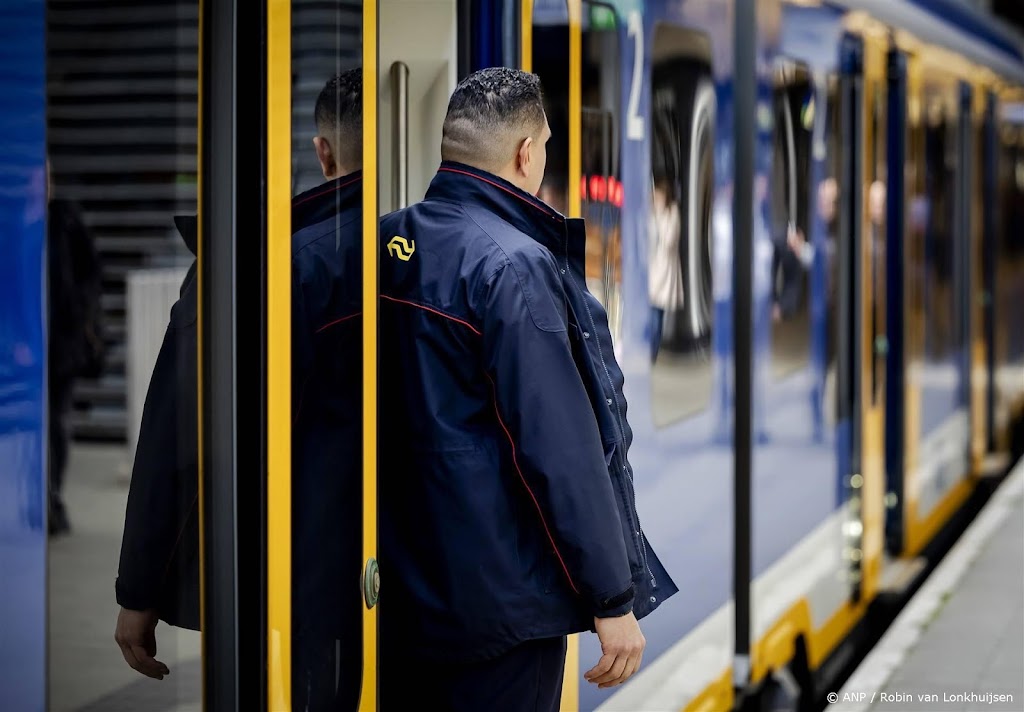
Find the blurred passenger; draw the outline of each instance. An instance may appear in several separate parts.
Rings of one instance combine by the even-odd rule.
[[[615,361],[606,313],[584,286],[585,233],[582,220],[566,219],[536,197],[544,177],[549,131],[538,76],[507,68],[489,68],[470,75],[453,92],[444,124],[440,167],[422,202],[385,217],[381,225],[381,420],[394,443],[381,448],[379,478],[382,589],[381,632],[382,709],[399,709],[409,689],[438,708],[451,711],[558,710],[568,634],[597,631],[604,654],[585,678],[603,688],[623,683],[639,669],[645,641],[637,622],[677,590],[639,528],[632,500],[631,470],[626,457],[632,434],[624,418],[623,375]]]
[[[666,312],[673,313],[683,308],[685,295],[682,268],[682,257],[680,253],[681,223],[678,202],[674,199],[672,183],[664,176],[658,176],[653,187],[652,208],[648,226],[649,249],[648,293],[651,306],[650,323],[650,337],[651,359],[655,363],[659,352]]]
[[[839,189],[836,179],[830,175],[818,184],[816,207],[824,233],[822,242],[825,277],[825,338],[823,351],[824,363],[824,378],[819,390],[815,416],[816,436],[823,432],[825,424],[834,425],[838,418],[838,400],[836,396],[836,357],[838,333],[838,301],[837,247],[839,223],[838,216]],[[817,249],[811,242],[804,242],[800,251],[806,263],[811,263],[817,257]]]
[[[790,223],[785,229],[785,235],[775,235],[775,248],[773,256],[773,296],[772,313],[773,321],[778,322],[792,317],[799,310],[804,298],[804,275],[810,266],[812,254],[802,229]]]
[[[74,383],[78,377],[96,378],[101,374],[105,349],[102,336],[101,291],[101,268],[92,235],[83,223],[78,206],[69,201],[53,198],[51,185],[48,209],[48,307],[49,311],[48,366],[49,470],[49,504],[48,527],[51,536],[70,531],[70,524],[62,494],[64,476],[67,464],[69,437],[67,421],[71,410]]]
[[[352,711],[358,705],[361,645],[360,573],[361,547],[361,290],[360,241],[361,232],[362,104],[361,69],[352,69],[329,80],[316,101],[314,146],[326,183],[293,198],[292,276],[293,560],[292,709]],[[193,262],[174,308],[147,394],[129,497],[116,592],[121,609],[115,637],[129,666],[157,680],[168,674],[167,666],[155,659],[157,621],[198,630],[199,606],[196,326],[196,266]],[[188,248],[195,254],[196,217],[175,218]]]

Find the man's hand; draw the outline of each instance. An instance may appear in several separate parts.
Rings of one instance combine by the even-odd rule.
[[[117,621],[114,638],[121,650],[123,656],[129,666],[142,674],[161,681],[165,675],[169,675],[169,669],[165,664],[155,659],[157,650],[155,634],[158,618],[154,610],[138,611],[121,608]]]
[[[611,618],[595,618],[595,629],[601,643],[603,654],[597,665],[585,674],[585,680],[602,688],[612,687],[622,684],[639,669],[646,642],[634,614],[631,612],[623,616]]]

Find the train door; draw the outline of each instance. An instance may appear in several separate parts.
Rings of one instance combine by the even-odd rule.
[[[375,429],[376,264],[361,257],[376,254],[375,220],[360,220],[368,203],[376,211],[375,183],[362,188],[361,170],[372,176],[376,162],[375,126],[377,85],[361,78],[376,65],[376,4],[356,0],[267,2],[257,10],[226,0],[205,0],[201,6],[199,262],[200,502],[202,569],[203,697],[204,709],[376,708]],[[349,289],[326,300],[311,300],[306,279],[323,264],[344,265]],[[342,345],[344,360],[319,358],[323,347]]]
[[[987,175],[986,137],[990,122],[988,114],[989,100],[988,87],[982,83],[972,84],[969,79],[964,84],[969,90],[968,106],[965,119],[961,123],[964,157],[969,166],[963,191],[965,211],[962,217],[968,240],[966,267],[967,275],[964,286],[965,314],[964,399],[970,414],[968,471],[978,476],[989,466],[986,462],[990,439],[988,400],[988,332],[986,328],[988,283],[985,265],[987,241],[986,222],[991,211],[991,204],[984,191]]]
[[[998,98],[990,89],[985,95],[984,119],[981,131],[980,143],[982,154],[980,182],[983,208],[982,229],[981,289],[983,309],[981,331],[981,338],[985,346],[984,426],[985,452],[994,454],[997,450],[996,429],[996,355],[995,340],[997,311],[995,303],[996,242],[998,199],[997,182],[997,147],[998,135],[997,112]]]
[[[874,284],[879,281],[877,220],[873,223],[871,192],[879,164],[884,166],[884,150],[880,157],[876,130],[885,55],[882,43],[873,37],[845,36],[841,44],[839,132],[845,147],[840,156],[840,223],[837,272],[838,309],[837,380],[840,452],[847,454],[840,469],[842,496],[847,508],[846,559],[849,563],[852,599],[871,599],[881,564],[883,474],[882,429],[883,398],[877,388],[878,368],[871,368],[875,358],[876,305],[879,297]]]
[[[907,194],[903,246],[903,326],[901,338],[904,366],[902,451],[901,464],[893,451],[890,473],[902,465],[903,482],[887,494],[889,550],[905,559],[916,555],[968,495],[972,483],[966,476],[971,467],[971,389],[967,375],[972,351],[973,307],[969,309],[967,295],[974,281],[974,232],[970,193],[974,170],[970,151],[974,99],[968,86],[957,81],[968,70],[944,54],[923,48],[907,58]]]
[[[862,400],[862,464],[863,486],[861,496],[863,530],[862,553],[862,592],[870,601],[878,584],[884,548],[884,519],[885,465],[884,461],[886,396],[885,386],[888,343],[886,334],[887,274],[886,263],[888,226],[886,217],[888,160],[886,139],[887,105],[886,65],[889,46],[888,39],[872,33],[865,35],[864,70],[864,139],[862,185],[862,229],[859,256],[862,267],[860,307],[863,315],[859,362],[862,375],[859,392]]]
[[[842,39],[840,65],[839,127],[840,145],[847,147],[839,155],[839,204],[840,220],[837,250],[838,267],[836,271],[838,304],[837,319],[837,421],[839,425],[840,454],[845,466],[840,466],[840,484],[841,499],[847,502],[846,550],[860,549],[862,545],[862,490],[864,481],[861,472],[861,410],[859,394],[858,346],[860,339],[858,297],[860,293],[861,272],[858,258],[862,220],[860,205],[863,197],[860,158],[863,151],[862,109],[863,105],[863,43],[859,37],[847,36]],[[862,563],[850,561],[850,576],[855,582],[860,579]],[[860,586],[854,583],[855,597],[859,597]]]
[[[887,56],[886,79],[889,91],[886,139],[890,170],[887,177],[885,214],[887,223],[886,266],[888,278],[887,307],[886,411],[885,418],[886,501],[885,517],[886,546],[889,553],[896,555],[902,550],[903,530],[904,457],[906,429],[905,402],[905,341],[907,313],[905,307],[905,208],[908,196],[907,179],[913,182],[916,153],[909,145],[911,134],[908,130],[908,56],[894,46]]]
[[[375,133],[361,130],[364,112],[374,115],[377,97],[368,90],[358,106],[360,66],[375,65],[375,35],[368,31],[377,5],[356,0],[267,2],[255,10],[227,0],[204,0],[202,10],[199,249],[200,423],[203,589],[204,710],[307,709],[327,706],[375,709],[375,454],[375,363],[376,265],[363,269],[361,241],[376,245],[375,221],[361,221],[365,201],[376,206],[376,192],[360,185],[361,156],[374,156]],[[319,264],[342,264],[350,272],[349,289],[326,300],[311,300],[306,280]],[[318,358],[323,346],[344,345],[345,361]]]

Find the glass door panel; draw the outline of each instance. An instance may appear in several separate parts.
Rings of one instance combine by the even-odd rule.
[[[290,699],[292,710],[351,710],[374,707],[375,675],[375,626],[364,627],[365,608],[363,591],[364,549],[374,545],[364,537],[364,508],[374,511],[372,488],[364,487],[364,469],[373,472],[373,452],[364,453],[364,436],[372,438],[374,419],[364,420],[364,382],[372,384],[372,369],[363,369],[367,324],[373,339],[373,304],[364,304],[364,175],[373,169],[376,149],[372,132],[364,131],[364,112],[376,109],[373,93],[364,91],[365,53],[376,49],[363,39],[377,35],[371,8],[358,0],[292,0],[290,7],[290,73],[281,74],[290,98],[269,140],[288,143],[287,185],[273,184],[269,203],[282,205],[285,213],[270,229],[289,228],[271,237],[269,263],[280,265],[270,276],[270,290],[289,308],[269,311],[269,340],[291,345],[280,361],[290,360],[286,422],[278,422],[278,432],[290,430],[289,458],[279,469],[289,475],[283,483],[272,474],[268,512],[286,536],[269,538],[271,611],[270,655],[278,654],[277,679],[271,681],[271,701]],[[286,591],[273,589],[278,581],[291,582]],[[276,651],[273,629],[281,633]]]

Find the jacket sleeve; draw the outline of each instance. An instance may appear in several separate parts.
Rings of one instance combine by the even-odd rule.
[[[587,601],[596,616],[624,615],[632,609],[633,587],[621,527],[594,412],[572,354],[562,288],[553,258],[546,252],[539,252],[505,265],[488,279],[477,302],[482,310],[484,366],[493,386],[496,412],[512,448],[514,463],[529,499],[537,509],[541,523],[572,588]]]
[[[152,374],[143,411],[129,492],[115,593],[118,604],[133,611],[156,608],[168,597],[167,580],[176,549],[180,546],[198,495],[196,328],[195,273],[193,264],[180,299],[175,303]]]

